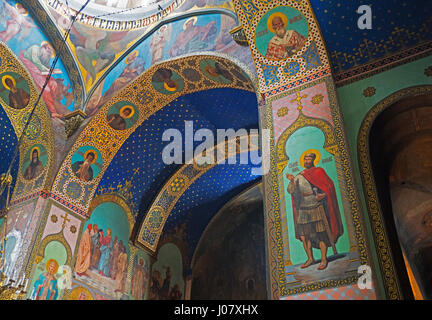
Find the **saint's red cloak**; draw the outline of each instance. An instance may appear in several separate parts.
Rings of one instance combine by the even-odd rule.
[[[326,194],[327,198],[326,214],[333,242],[336,243],[338,239],[343,233],[343,227],[338,203],[335,189],[334,184],[323,168],[317,167],[312,167],[301,172],[302,175],[314,186],[322,190]],[[298,213],[293,196],[292,201],[295,228],[296,232],[296,238],[300,240],[300,236],[297,233],[297,219]]]

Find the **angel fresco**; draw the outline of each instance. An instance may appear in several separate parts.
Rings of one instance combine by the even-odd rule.
[[[70,39],[76,50],[76,54],[79,61],[82,66],[87,72],[85,83],[94,83],[96,80],[97,74],[109,66],[115,59],[116,54],[124,50],[131,41],[136,38],[136,34],[128,31],[120,32],[109,32],[101,30],[92,30],[91,34],[84,26],[77,23],[71,28]]]
[[[0,2],[0,17],[4,16],[4,17],[9,19],[6,22],[6,28],[4,31],[0,31],[0,40],[7,43],[19,33],[19,41],[26,37],[30,32],[32,28],[36,27],[35,25],[26,19],[28,12],[20,3],[17,3],[15,7],[6,2]]]

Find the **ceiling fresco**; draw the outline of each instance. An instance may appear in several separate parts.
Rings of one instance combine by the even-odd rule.
[[[15,1],[0,0],[0,41],[6,44],[15,54],[28,71],[33,79],[39,92],[44,85],[47,75],[55,56],[55,52],[49,38],[45,36],[42,27],[22,5]],[[52,75],[42,96],[52,117],[61,119],[66,114],[74,110],[74,96],[72,92],[72,85],[67,72],[60,58]]]
[[[226,88],[198,92],[177,98],[143,122],[121,147],[112,161],[98,187],[98,193],[120,190],[124,190],[124,186],[130,181],[131,185],[130,189],[131,205],[138,220],[142,219],[158,192],[169,178],[179,169],[180,165],[164,165],[162,158],[162,150],[169,143],[162,140],[163,131],[171,128],[178,129],[184,138],[185,126],[185,121],[193,121],[194,131],[203,128],[212,130],[221,129],[258,128],[258,116],[256,95],[248,91]],[[201,142],[194,142],[195,147]]]
[[[227,202],[246,189],[261,180],[261,176],[257,176],[250,173],[253,166],[240,164],[232,165],[227,164],[225,165],[221,164],[212,168],[205,173],[190,186],[182,195],[172,210],[165,224],[163,233],[185,224],[186,238],[188,245],[188,256],[190,261],[200,238],[206,227],[211,220],[215,215]]]

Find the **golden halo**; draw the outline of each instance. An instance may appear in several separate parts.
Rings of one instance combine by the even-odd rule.
[[[81,287],[77,287],[73,289],[72,290],[68,296],[67,300],[79,300],[81,294],[85,294],[88,301],[89,300],[95,300],[90,292],[90,291],[85,288]]]
[[[18,6],[22,7],[25,11],[25,13],[20,15],[27,16],[28,16],[28,10],[20,3],[16,3],[15,7],[18,9]]]
[[[98,155],[97,157],[97,152],[95,150],[91,149],[89,150],[87,150],[84,154],[84,160],[86,159],[88,154],[91,153],[95,154],[94,155],[94,158],[92,162],[89,164],[94,164],[96,162]]]
[[[36,146],[31,149],[30,158],[31,158],[34,151],[35,150],[37,150],[38,154],[38,157],[40,157],[40,148]]]
[[[46,44],[47,44],[51,47],[52,51],[51,59],[52,58],[56,57],[55,56],[55,51],[52,45],[47,41],[42,41],[41,46],[41,47],[45,45]]]
[[[197,17],[195,16],[193,17],[192,17],[186,20],[184,24],[183,25],[183,30],[187,29],[186,28],[187,23],[192,20],[194,20],[194,23],[193,24],[194,26],[197,21]]]
[[[177,82],[174,88],[168,86],[166,82],[164,82],[164,88],[169,91],[172,92],[177,90],[178,89]]]
[[[285,14],[284,14],[280,12],[276,12],[271,15],[270,16],[267,21],[267,27],[272,33],[276,33],[274,29],[273,30],[272,22],[273,18],[278,17],[280,17],[282,20],[285,26],[285,28],[287,27],[288,19]]]
[[[8,75],[4,75],[2,78],[2,83],[4,87],[8,90],[12,90],[10,88],[5,82],[6,79],[10,79],[13,83],[14,86],[16,86],[16,82],[14,78],[12,76]]]
[[[321,159],[321,155],[320,151],[319,151],[315,149],[312,149],[305,151],[301,156],[299,160],[300,165],[303,167],[304,167],[304,156],[309,153],[315,153],[316,157],[314,161],[314,164],[315,166],[319,163]]]
[[[54,274],[56,274],[58,270],[59,266],[57,261],[54,259],[49,259],[46,264],[46,269],[49,273],[49,267],[51,263],[52,262],[56,263],[54,264],[56,265]]]
[[[126,117],[127,119],[132,117],[133,116],[135,112],[135,108],[130,105],[127,105],[123,106],[120,110],[120,115],[121,115],[123,111],[127,108],[131,109],[131,111],[130,115]]]
[[[127,66],[130,62],[129,59],[133,56],[138,56],[139,52],[140,51],[136,50],[132,52],[126,57],[125,62],[125,63]]]

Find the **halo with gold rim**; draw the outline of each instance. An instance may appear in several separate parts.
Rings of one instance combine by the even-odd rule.
[[[14,86],[16,86],[16,82],[14,78],[12,76],[8,75],[4,75],[2,78],[2,83],[4,87],[8,90],[12,90],[10,88],[5,82],[6,79],[10,79],[13,83]]]
[[[49,259],[46,264],[46,269],[49,273],[49,267],[52,261],[53,262],[54,262],[56,266],[54,273],[55,274],[57,273],[59,266],[58,262],[54,259]]]
[[[304,168],[304,156],[309,153],[313,153],[317,156],[316,157],[314,161],[314,164],[315,166],[320,162],[321,158],[321,152],[316,149],[312,149],[305,151],[301,156],[299,160],[300,165]]]
[[[177,82],[176,84],[175,82],[175,87],[173,88],[168,86],[168,85],[165,81],[164,83],[164,88],[169,91],[172,92],[176,91],[178,88]]]
[[[96,151],[92,149],[88,150],[84,153],[84,161],[87,157],[87,156],[89,153],[93,153],[94,155],[94,157],[93,161],[89,164],[94,164],[96,161],[98,156]]]
[[[267,26],[269,30],[273,33],[276,33],[274,29],[273,30],[272,22],[273,18],[278,17],[280,17],[284,23],[285,29],[288,23],[288,19],[285,14],[284,14],[280,12],[276,12],[271,15],[270,16],[267,21]]]
[[[126,108],[127,108],[131,109],[131,113],[129,114],[130,115],[124,118],[128,118],[127,119],[132,117],[133,116],[135,112],[135,108],[133,106],[129,105],[126,105],[121,108],[119,114],[120,112],[120,116]]]
[[[36,146],[32,148],[31,151],[30,156],[31,158],[34,151],[35,150],[37,150],[38,154],[38,157],[40,157],[40,148]]]
[[[52,45],[47,41],[42,41],[41,43],[41,47],[47,44],[51,47],[52,51],[51,59],[52,58],[56,57],[55,56],[55,51]]]
[[[183,28],[184,31],[186,28],[187,23],[192,20],[194,21],[193,24],[194,25],[195,25],[197,21],[197,17],[195,16],[193,17],[192,17],[186,20],[185,23],[184,23],[182,28]]]
[[[138,50],[135,50],[129,54],[126,58],[125,60],[125,64],[127,65],[131,63],[130,61],[131,57],[136,56],[138,56],[139,52]]]
[[[18,6],[19,6],[25,10],[25,13],[19,13],[24,16],[28,16],[28,10],[20,3],[16,3],[15,6],[18,10],[19,9]]]

